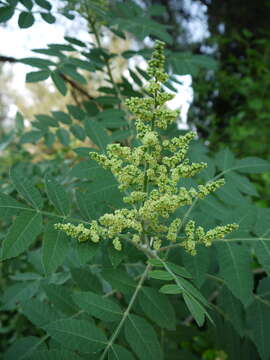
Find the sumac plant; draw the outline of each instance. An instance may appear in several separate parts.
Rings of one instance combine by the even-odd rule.
[[[179,113],[166,107],[166,103],[173,98],[171,79],[166,72],[181,73],[179,63],[186,64],[181,54],[168,52],[164,55],[164,41],[170,43],[170,36],[165,27],[154,20],[151,14],[157,15],[159,6],[144,10],[132,2],[100,2],[89,1],[74,3],[69,1],[61,13],[71,19],[73,13],[85,18],[97,44],[83,42],[79,39],[66,36],[67,44],[50,44],[48,49],[37,49],[36,53],[58,58],[53,61],[46,58],[27,58],[19,61],[40,69],[27,75],[27,82],[41,81],[49,77],[63,96],[70,89],[74,94],[74,103],[67,105],[67,111],[54,110],[49,114],[37,114],[31,130],[23,130],[23,116],[16,114],[17,128],[8,136],[13,163],[9,170],[2,169],[0,201],[2,294],[1,299],[1,346],[4,359],[53,360],[105,359],[114,360],[234,359],[269,360],[270,295],[270,211],[255,206],[253,201],[258,195],[255,187],[246,176],[251,173],[259,173],[270,169],[269,162],[253,157],[236,159],[228,147],[212,155],[192,131],[184,132],[177,129],[176,122]],[[140,54],[148,59],[148,69],[129,70],[130,77],[115,81],[111,65],[116,56],[103,48],[101,32],[123,38],[128,31],[140,41],[146,36],[157,38],[150,60],[148,50],[127,51],[121,55],[127,58]],[[45,1],[0,1],[0,21],[7,21],[15,11],[20,11],[19,27],[30,27],[38,10],[31,10],[41,6],[42,19],[52,21],[51,4]],[[91,75],[104,72],[108,85],[98,88],[99,95],[92,95],[85,86],[89,71]],[[50,157],[35,159],[25,149],[26,143],[33,143],[38,152],[47,150]],[[189,56],[192,67],[203,62]]]

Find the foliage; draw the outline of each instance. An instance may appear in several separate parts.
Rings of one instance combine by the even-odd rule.
[[[211,83],[207,82],[204,75],[195,85],[196,93],[195,102],[197,106],[192,117],[202,134],[208,138],[212,149],[217,150],[229,143],[232,150],[238,155],[244,153],[269,159],[268,145],[270,122],[269,123],[270,104],[268,96],[270,75],[269,68],[270,51],[269,33],[261,34],[259,38],[245,29],[241,34],[237,33],[229,37],[219,36],[213,41],[218,42],[219,52],[223,51],[234,43],[235,47],[243,49],[241,55],[232,52],[228,58],[224,60],[218,71],[211,75]],[[270,196],[269,189],[269,177],[267,173],[263,178],[253,177],[260,184],[259,189],[264,196],[264,207],[269,203]]]
[[[130,80],[123,76],[119,82],[115,81],[110,62],[118,55],[109,53],[102,45],[101,36],[104,28],[122,38],[127,30],[141,41],[147,34],[170,42],[165,28],[158,24],[154,31],[151,16],[132,3],[113,2],[108,9],[106,3],[100,6],[99,2],[88,1],[89,8],[74,6],[69,2],[69,12],[86,17],[96,43],[82,43],[80,39],[66,37],[66,44],[55,44],[35,52],[51,56],[20,60],[38,69],[40,81],[40,71],[51,77],[57,89],[63,94],[74,88],[78,97],[78,105],[68,105],[66,111],[53,110],[50,115],[38,114],[30,132],[23,128],[23,116],[17,114],[17,126],[10,144],[12,151],[7,164],[12,169],[2,168],[0,207],[2,234],[1,260],[3,297],[1,297],[2,345],[4,359],[168,359],[269,359],[270,349],[268,340],[269,314],[269,209],[258,208],[252,201],[258,197],[256,189],[246,176],[251,173],[261,173],[270,169],[270,163],[257,157],[238,158],[226,147],[211,157],[206,146],[198,140],[188,143],[193,135],[179,131],[172,121],[176,115],[160,105],[150,111],[145,104],[153,105],[153,100],[159,93],[159,101],[169,100],[159,82],[166,79],[155,58],[150,61],[150,74],[137,67]],[[145,173],[154,163],[154,170],[160,168],[164,159],[168,164],[161,169],[160,179],[155,176],[144,182],[143,193],[157,190],[170,196],[168,203],[152,204],[144,213],[144,241],[132,242],[127,229],[118,228],[112,237],[107,232],[99,242],[80,242],[55,228],[54,224],[73,224],[72,231],[79,230],[79,236],[92,225],[107,214],[108,230],[113,230],[114,216],[122,212],[121,224],[129,220],[125,209],[131,212],[136,203],[142,208],[147,201],[136,199],[138,188],[125,195],[131,205],[124,202],[120,190],[129,191],[130,180],[141,186],[140,176],[127,176],[128,168],[121,169],[117,152],[130,152],[130,157],[141,152],[144,159],[137,162],[138,170],[142,170],[142,161],[146,164]],[[206,248],[196,240],[196,255],[194,256],[194,223],[201,225],[209,235],[214,227],[220,231],[223,224],[238,223],[240,228],[221,239],[219,233],[209,238],[214,245]],[[88,78],[83,69],[94,73],[101,71],[107,74],[108,85],[99,90],[100,94],[90,99],[81,91]],[[44,151],[49,153],[54,142],[61,148],[53,157],[34,159],[25,149],[25,144],[38,142],[43,141]],[[32,14],[32,1],[1,1],[0,18],[4,22],[14,7],[26,6],[27,12]],[[176,236],[174,228],[167,235],[167,227],[179,219],[182,224],[177,242],[172,243]],[[149,59],[149,48],[120,54],[128,58],[140,54]],[[162,109],[155,124],[165,128],[150,128],[146,121]],[[177,206],[170,200],[178,200],[185,190],[192,197]],[[167,68],[177,71],[170,59],[174,55],[180,59],[180,55],[167,51]],[[176,169],[173,188],[170,183],[171,177],[162,176],[170,167]],[[154,232],[159,235],[154,247],[149,245],[154,235],[147,232]],[[141,85],[153,75],[157,78],[147,87]],[[99,161],[112,169],[115,177],[101,166]],[[223,176],[227,184],[217,189],[213,184],[221,185]],[[118,241],[111,240],[121,236],[121,252]],[[132,236],[136,235],[136,229],[128,229]],[[164,119],[172,124],[166,129]],[[200,191],[207,196],[200,201]],[[183,161],[186,155],[192,164]],[[127,102],[125,97],[137,97]],[[38,6],[48,2],[36,1]],[[119,189],[117,179],[124,186]],[[69,57],[69,51],[78,55]],[[168,80],[164,86],[172,86]],[[145,25],[142,29],[142,17]]]

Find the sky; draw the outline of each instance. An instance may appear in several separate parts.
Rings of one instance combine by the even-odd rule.
[[[86,24],[82,18],[75,21],[71,21],[62,16],[58,16],[56,24],[48,24],[37,16],[35,24],[31,27],[27,29],[20,29],[17,24],[18,18],[18,13],[7,23],[6,27],[0,27],[0,39],[4,39],[0,44],[0,55],[9,56],[20,58],[37,55],[30,50],[37,48],[46,48],[47,43],[64,43],[64,35],[74,36],[81,40],[89,40]],[[174,83],[173,85],[178,91],[174,99],[169,102],[168,106],[173,109],[181,109],[181,119],[179,123],[180,128],[187,129],[187,122],[188,110],[193,98],[192,79],[189,74],[184,76],[176,76],[183,84]],[[5,70],[13,72],[13,81],[11,85],[17,91],[25,96],[26,101],[31,102],[25,84],[25,77],[27,72],[31,71],[31,67],[21,64],[5,64]],[[8,115],[10,119],[14,118],[17,108],[15,104],[10,103]],[[200,29],[196,30],[198,24],[194,23],[194,35],[197,31],[197,36],[200,36]],[[141,62],[140,66],[143,68],[146,66],[141,57]],[[149,45],[149,39],[145,39],[145,43]],[[132,66],[132,59],[130,66]]]

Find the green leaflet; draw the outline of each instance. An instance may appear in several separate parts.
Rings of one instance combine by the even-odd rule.
[[[83,310],[95,317],[104,321],[120,321],[123,315],[122,311],[118,304],[108,299],[89,291],[87,292],[75,292],[73,295],[73,299],[78,306]]]
[[[50,223],[46,228],[44,234],[42,250],[42,260],[44,268],[45,273],[48,274],[53,273],[58,267],[62,265],[70,248],[70,241],[67,235],[63,232],[58,231],[54,229],[53,224],[54,223]]]
[[[13,343],[5,354],[4,360],[14,360],[14,359],[18,360],[29,359],[34,360],[31,355],[37,350],[45,350],[47,346],[43,343],[41,343],[41,339],[37,337],[31,336],[27,336],[29,337],[23,337],[18,339]]]
[[[262,302],[256,299],[247,309],[247,322],[251,335],[252,339],[255,344],[262,359],[263,360],[268,360],[270,355],[270,345],[269,341],[270,323],[270,317],[269,306]]]
[[[72,299],[72,294],[71,290],[66,287],[57,285],[50,284],[50,285],[44,284],[43,288],[47,296],[53,305],[60,310],[60,311],[69,315],[72,315],[78,311],[78,309]]]
[[[94,353],[102,349],[106,346],[107,342],[106,338],[103,332],[98,328],[91,323],[84,320],[63,319],[54,322],[43,327],[49,335],[53,337],[56,341],[61,343],[67,348],[71,350],[78,351],[82,353]]]
[[[106,147],[111,141],[110,137],[107,134],[104,128],[96,121],[94,121],[90,118],[85,118],[84,120],[85,130],[87,135],[99,148],[103,153],[104,151],[105,153]]]
[[[63,317],[51,307],[48,303],[42,302],[36,299],[31,299],[23,304],[22,308],[22,312],[33,324],[39,328],[42,327]]]
[[[171,274],[166,271],[160,270],[152,270],[154,271],[149,271],[148,275],[149,275],[150,279],[151,278],[162,280],[172,280],[174,278]]]
[[[232,325],[240,336],[243,337],[244,333],[245,326],[244,317],[244,310],[243,306],[239,300],[234,296],[228,288],[224,286],[221,291],[218,297],[218,302],[222,308],[222,310],[225,314],[226,318],[230,321]]]
[[[183,298],[189,310],[196,321],[198,325],[198,326],[202,326],[204,322],[205,318],[205,310],[201,304],[194,298],[187,293],[184,292],[183,294]]]
[[[194,281],[198,287],[202,286],[206,278],[206,274],[208,270],[210,263],[210,256],[211,249],[208,249],[203,246],[198,246],[196,256],[193,256],[184,251],[181,254],[185,267],[193,276]]]
[[[23,198],[35,207],[35,208],[40,209],[43,207],[43,200],[38,189],[37,189],[29,178],[24,174],[20,171],[13,167],[10,171],[10,177],[17,191],[21,194]]]
[[[40,285],[40,281],[30,281],[26,283],[24,282],[17,283],[7,288],[3,295],[1,300],[3,304],[2,306],[2,310],[12,310],[17,309],[18,305],[30,300],[32,296],[36,294],[38,290]]]
[[[19,210],[27,210],[27,206],[18,202],[14,199],[8,195],[4,194],[5,193],[0,193],[0,217],[3,218],[7,218],[11,216],[16,215]]]
[[[245,173],[261,173],[269,170],[270,168],[270,164],[268,161],[255,157],[247,157],[236,161],[235,168],[237,171]]]
[[[18,23],[19,27],[23,29],[31,27],[34,24],[35,20],[35,19],[31,12],[27,12],[23,11],[24,12],[21,12],[18,19]]]
[[[62,79],[61,74],[57,71],[55,71],[51,73],[51,78],[55,86],[60,93],[64,96],[66,95],[67,91],[67,87],[64,80]]]
[[[125,323],[125,336],[127,341],[140,360],[162,360],[163,356],[162,351],[155,332],[151,325],[144,319],[136,315],[129,315]]]
[[[32,354],[27,360],[79,360],[83,359],[78,355],[73,352],[63,349],[58,349],[56,350],[51,350],[37,351]]]
[[[111,346],[109,351],[108,354],[108,360],[135,360],[134,356],[128,350],[123,347],[115,344]]]
[[[176,326],[176,318],[174,309],[170,302],[166,296],[158,292],[155,288],[143,287],[139,293],[138,298],[141,308],[146,315],[159,326],[162,328],[165,328],[169,330],[174,330]]]
[[[178,286],[179,285],[173,284],[166,284],[168,285],[163,285],[160,289],[159,291],[162,293],[167,294],[179,294],[183,293],[183,289]]]
[[[14,257],[19,255],[27,249],[36,239],[42,229],[42,218],[41,214],[24,210],[26,211],[21,212],[20,214],[13,223],[3,243],[2,258],[3,259]]]
[[[246,306],[251,303],[252,299],[253,280],[252,276],[251,267],[250,255],[248,250],[245,245],[241,245],[227,241],[215,243],[215,247],[217,248],[220,276],[224,279],[226,285],[237,298]]]
[[[232,168],[235,163],[235,158],[233,154],[228,148],[225,148],[221,150],[215,155],[215,160],[216,164],[220,170],[224,171],[230,168]]]
[[[47,175],[45,179],[46,189],[49,198],[52,203],[57,210],[63,215],[68,215],[70,211],[70,200],[68,194],[65,190],[63,186],[58,183],[52,176]]]
[[[46,70],[40,70],[42,71],[38,71],[27,73],[26,76],[26,81],[27,83],[31,83],[36,82],[43,81],[49,78],[50,74],[50,71]]]
[[[95,293],[101,294],[102,292],[102,287],[100,281],[96,275],[94,275],[88,267],[82,268],[84,267],[79,267],[81,268],[71,268],[71,274],[73,281],[77,284],[80,289],[84,291],[88,291],[90,290],[95,291]],[[84,250],[87,251],[87,249]]]
[[[124,293],[128,293],[134,291],[136,287],[136,284],[134,280],[122,269],[118,268],[119,269],[113,269],[103,270],[101,274],[108,283],[114,288]]]

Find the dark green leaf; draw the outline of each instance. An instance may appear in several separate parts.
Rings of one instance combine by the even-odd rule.
[[[20,4],[21,3],[29,10],[31,10],[33,6],[33,4],[32,0],[20,0]]]
[[[239,160],[237,160],[235,166],[235,170],[245,173],[261,173],[269,170],[270,168],[270,164],[268,161],[255,157],[249,157]]]
[[[270,324],[270,317],[269,306],[262,302],[256,299],[247,309],[247,322],[251,335],[252,339],[256,346],[258,350],[262,360],[268,360],[270,355],[270,344],[269,340]]]
[[[106,337],[102,331],[91,323],[83,320],[63,319],[54,322],[44,327],[44,328],[48,333],[51,336],[58,342],[62,344],[67,348],[71,350],[78,351],[82,353],[95,353],[99,351],[105,347],[107,343]]]
[[[41,58],[34,58],[28,57],[30,58],[23,58],[18,61],[29,66],[30,66],[39,68],[47,70],[49,66],[54,65],[56,64],[50,60]]]
[[[160,270],[152,270],[154,271],[149,271],[148,275],[149,275],[150,278],[153,278],[161,280],[171,280],[175,278],[172,275],[166,271]]]
[[[101,320],[105,321],[120,321],[123,315],[122,311],[118,304],[108,299],[96,294],[92,292],[75,292],[73,295],[73,299],[80,309],[84,310],[91,315]]]
[[[42,219],[41,214],[25,210],[18,216],[9,230],[8,234],[3,243],[2,259],[5,259],[17,256],[23,252],[34,242],[41,231],[42,227]]]
[[[55,23],[56,19],[52,14],[48,12],[49,13],[41,12],[40,14],[43,20],[50,24],[51,24]]]
[[[15,10],[13,6],[2,6],[4,7],[0,7],[0,23],[6,22],[7,21],[13,16],[14,12],[14,10]]]
[[[69,146],[70,142],[70,139],[69,134],[67,130],[63,128],[58,128],[56,132],[56,134],[61,143],[65,146]]]
[[[108,360],[135,360],[135,359],[131,353],[126,349],[123,347],[119,345],[113,344],[110,348],[108,355]]]
[[[168,299],[165,295],[161,294],[153,288],[143,287],[139,293],[138,298],[141,308],[146,315],[159,326],[162,328],[165,328],[169,330],[175,330],[176,324],[176,319],[174,309]]]
[[[244,305],[248,305],[252,300],[253,279],[251,270],[251,266],[250,255],[245,245],[240,245],[236,243],[229,242],[220,242],[215,245],[217,249],[219,266],[220,270],[220,274],[224,280],[227,286],[231,291]]]
[[[26,74],[26,82],[29,83],[42,81],[48,79],[50,75],[50,71],[48,70],[44,70],[40,71],[32,72]]]
[[[63,67],[59,68],[59,71],[65,75],[66,75],[75,81],[81,84],[86,84],[87,82],[87,81],[84,76],[77,72],[75,67],[67,65],[65,66],[61,66]]]
[[[52,111],[52,115],[54,116],[56,120],[61,122],[65,124],[71,124],[72,122],[71,118],[70,117],[67,113],[60,111]]]
[[[71,292],[69,289],[63,286],[53,285],[54,284],[46,285],[46,283],[43,287],[45,292],[49,299],[61,312],[66,313],[70,315],[72,315],[78,311],[78,310],[72,299]]]
[[[80,289],[84,291],[94,291],[97,293],[102,293],[102,290],[101,283],[97,276],[93,274],[89,268],[87,267],[81,267],[79,268],[71,268],[70,272],[73,280]],[[83,250],[87,251],[87,248]]]
[[[183,293],[183,289],[178,286],[179,285],[173,284],[169,284],[167,285],[163,285],[160,289],[159,291],[162,293],[167,294],[179,294]]]
[[[15,360],[13,359],[19,360],[32,359],[31,355],[38,349],[42,350],[44,346],[45,345],[41,343],[40,338],[32,336],[27,336],[29,337],[23,337],[16,340],[9,348],[5,355],[4,359],[7,360]]]
[[[52,9],[52,6],[50,2],[46,0],[35,0],[36,4],[45,9],[49,11]]]
[[[204,322],[205,318],[205,311],[202,305],[194,298],[188,294],[187,293],[183,293],[183,297],[186,304],[189,310],[196,321],[198,325],[198,326],[202,326]]]
[[[0,193],[0,218],[4,219],[5,218],[14,215],[16,215],[17,212],[24,209],[27,209],[27,206],[18,202],[14,199],[6,194]]]
[[[29,360],[79,360],[83,359],[78,355],[73,352],[63,349],[58,349],[56,350],[52,350],[36,351],[33,355],[26,359]]]
[[[44,132],[39,130],[31,130],[33,131],[29,131],[22,135],[21,140],[20,138],[20,142],[21,144],[30,143],[35,143],[39,140],[41,139],[44,134]]]
[[[107,134],[103,127],[97,122],[96,122],[89,118],[85,118],[85,129],[87,136],[101,149],[99,150],[105,151],[107,145],[111,142],[110,138]]]
[[[70,126],[70,130],[76,138],[77,138],[82,141],[84,141],[86,136],[84,129],[80,126],[76,124],[74,124]]]
[[[10,171],[10,177],[14,185],[18,192],[22,195],[24,199],[31,203],[35,208],[41,209],[43,206],[43,200],[38,189],[37,189],[29,178],[27,178],[25,174],[13,167]]]
[[[24,11],[20,13],[18,21],[18,24],[20,28],[28,28],[32,26],[34,24],[35,20],[35,19],[31,12],[26,12]]]
[[[72,44],[82,47],[86,47],[86,44],[85,43],[81,41],[76,38],[67,36],[66,36],[63,38]]]
[[[52,176],[47,175],[45,179],[46,186],[46,190],[49,198],[51,202],[58,211],[62,214],[67,216],[69,214],[70,210],[70,201],[68,193],[66,191],[63,186],[58,183]]]
[[[22,312],[28,319],[30,321],[36,326],[38,327],[42,327],[54,321],[58,320],[63,316],[61,316],[48,304],[40,301],[36,299],[31,299],[23,304],[22,308]]]
[[[162,360],[163,356],[162,351],[155,332],[151,325],[147,321],[140,317],[135,315],[129,315],[125,323],[125,336],[127,341],[140,360]]]
[[[2,302],[1,309],[4,310],[12,310],[17,309],[18,305],[30,300],[37,292],[39,287],[40,282],[38,281],[30,281],[26,283],[24,282],[17,283],[7,288],[2,297],[1,302]]]
[[[48,224],[45,230],[42,249],[42,260],[45,272],[47,274],[53,273],[58,267],[62,265],[70,248],[70,242],[67,235],[64,232],[55,230],[53,224]]]
[[[62,78],[59,72],[55,71],[56,72],[51,73],[51,78],[54,84],[60,93],[65,96],[67,92],[67,87],[64,80]]]
[[[102,275],[107,282],[114,288],[124,293],[127,293],[135,290],[136,284],[133,279],[128,276],[126,272],[121,269],[116,269],[102,270]]]

